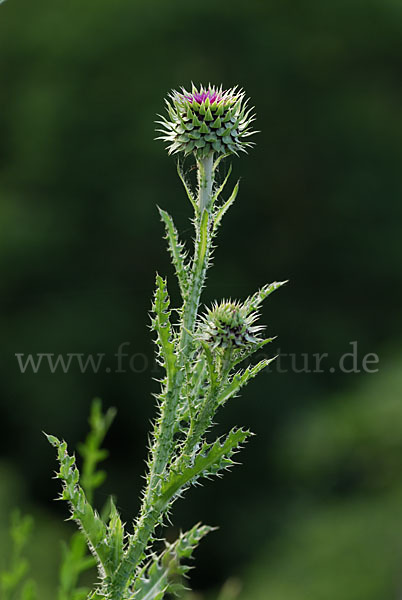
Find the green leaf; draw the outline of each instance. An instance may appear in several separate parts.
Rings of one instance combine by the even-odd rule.
[[[112,499],[111,502],[111,511],[110,520],[108,528],[107,540],[107,544],[109,548],[109,561],[111,565],[112,571],[115,571],[118,567],[122,559],[124,547],[124,528],[119,514]]]
[[[176,594],[185,591],[183,580],[190,567],[186,564],[181,561],[191,559],[194,551],[203,537],[214,529],[207,526],[201,526],[198,524],[186,533],[180,535],[178,539],[172,544],[166,544],[166,550],[159,556],[154,555],[150,561],[143,567],[135,581],[129,600],[162,600],[166,594]]]
[[[85,536],[80,532],[76,532],[71,538],[69,544],[63,544],[63,549],[62,562],[60,572],[58,596],[58,600],[77,600],[82,597],[86,597],[88,590],[83,588],[77,588],[78,579],[80,574],[96,565],[96,561],[94,557],[87,554],[87,544]]]
[[[231,370],[236,366],[241,363],[254,354],[260,350],[266,345],[270,343],[276,339],[276,337],[270,337],[272,338],[267,338],[258,343],[255,343],[244,349],[239,349],[234,355],[231,361],[231,365],[230,370]]]
[[[244,371],[234,374],[230,381],[219,394],[217,400],[217,405],[220,406],[224,404],[227,400],[237,394],[240,390],[244,386],[261,371],[269,365],[277,357],[272,357],[274,358],[260,360],[256,365],[247,367]]]
[[[206,342],[201,340],[200,342],[203,349],[208,369],[209,376],[211,387],[215,385],[217,378],[213,354],[210,347]]]
[[[165,211],[159,208],[159,212],[166,228],[166,238],[168,241],[169,250],[176,273],[183,301],[186,297],[189,284],[188,279],[188,270],[185,264],[186,254],[184,250],[184,245],[180,243],[177,230],[176,229],[172,217]]]
[[[223,191],[229,178],[232,171],[232,164],[230,164],[228,171],[222,183],[218,188],[214,194],[213,197],[212,201],[212,205],[214,205]]]
[[[180,399],[180,402],[178,408],[176,424],[176,432],[182,432],[183,430],[182,424],[194,419],[195,414],[198,409],[203,397],[203,390],[207,375],[206,370],[206,364],[205,357],[202,357],[194,363],[184,365],[186,375],[184,392]]]
[[[113,421],[116,413],[115,408],[109,408],[104,414],[100,399],[95,399],[92,404],[89,420],[90,430],[84,442],[78,445],[78,449],[83,459],[81,485],[87,500],[90,504],[94,492],[103,482],[106,476],[104,471],[97,470],[99,462],[103,460],[108,456],[108,452],[100,447]],[[58,600],[79,600],[87,598],[88,590],[78,586],[79,577],[81,573],[90,569],[96,565],[96,559],[88,553],[87,540],[83,532],[77,532],[71,538],[68,544],[63,544],[63,552],[60,570],[60,580],[58,594]],[[50,436],[55,444],[57,448],[57,438]]]
[[[185,304],[182,322],[183,339],[187,342],[181,346],[186,350],[181,358],[188,355],[187,350],[192,348],[192,336],[202,288],[205,280],[205,274],[208,266],[211,237],[209,231],[209,215],[208,210],[204,209],[197,225],[196,249],[192,267],[192,280],[187,300]]]
[[[104,414],[102,411],[102,404],[100,399],[94,399],[91,406],[91,410],[89,420],[90,430],[84,442],[78,445],[78,450],[83,460],[81,483],[82,487],[89,502],[92,501],[94,491],[104,482],[106,475],[104,471],[98,471],[97,468],[99,463],[107,458],[108,454],[107,450],[100,448],[116,414],[116,409],[111,407]]]
[[[199,241],[197,249],[197,253],[195,259],[195,272],[202,272],[204,267],[206,269],[205,260],[208,247],[208,224],[209,218],[208,211],[204,209],[201,219],[199,229]]]
[[[72,600],[86,600],[88,596],[88,592],[89,592],[88,588],[84,587],[80,587],[80,588],[75,589],[72,596]]]
[[[283,281],[270,283],[264,286],[253,295],[248,298],[247,299],[244,304],[248,314],[258,309],[264,300],[272,293],[288,282],[288,280]]]
[[[58,458],[60,465],[60,471],[55,475],[63,481],[63,489],[60,498],[69,502],[72,518],[77,522],[85,535],[88,545],[96,558],[98,563],[108,575],[108,550],[105,544],[106,534],[106,528],[104,523],[88,501],[82,488],[79,483],[80,475],[75,463],[75,457],[68,454],[66,443],[59,440],[51,435],[52,440],[51,443],[56,446],[58,453]]]
[[[155,558],[153,562],[142,570],[136,580],[133,595],[129,596],[129,600],[162,600],[167,592],[169,586],[168,577],[169,569],[160,563],[158,558]]]
[[[172,340],[172,330],[170,322],[170,312],[169,310],[170,300],[168,295],[166,282],[157,274],[156,281],[156,289],[153,307],[153,311],[156,317],[152,319],[152,327],[157,333],[157,342],[159,349],[159,356],[161,360],[161,365],[165,368],[168,379],[168,389],[172,388],[176,369],[176,360],[174,344]]]
[[[38,596],[37,595],[37,591],[35,583],[31,580],[27,580],[23,586],[21,593],[21,600],[37,600]]]
[[[219,166],[222,160],[231,155],[229,154],[231,153],[222,153],[224,154],[220,154],[217,159],[214,163],[213,168],[213,173],[215,173]]]
[[[0,573],[0,590],[2,600],[10,600],[16,598],[16,593],[20,592],[21,600],[36,600],[36,596],[34,583],[26,578],[29,567],[28,560],[23,556],[23,552],[29,541],[33,525],[32,517],[28,516],[22,516],[18,510],[14,510],[11,516],[10,534],[11,542],[9,552],[11,558],[8,568]]]
[[[198,216],[199,210],[197,202],[188,185],[186,181],[179,162],[177,164],[177,172],[182,183],[185,189],[187,196],[191,203],[195,212],[196,216]],[[193,134],[189,134],[189,137],[192,137]]]
[[[233,428],[223,441],[219,437],[214,443],[210,444],[205,442],[195,455],[191,457],[180,457],[177,462],[177,468],[172,467],[169,476],[163,485],[160,500],[163,506],[167,506],[173,497],[186,488],[189,484],[194,483],[202,476],[206,477],[217,474],[221,471],[233,465],[232,456],[252,433],[242,429]],[[184,466],[186,461],[188,466]]]
[[[237,196],[239,188],[239,182],[237,182],[233,190],[231,195],[227,201],[215,212],[214,219],[213,230],[215,233],[221,222],[223,217],[230,207],[234,202]],[[225,185],[225,180],[224,183]]]

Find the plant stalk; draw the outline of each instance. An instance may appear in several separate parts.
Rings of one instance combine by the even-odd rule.
[[[199,203],[200,215],[202,215],[204,209],[209,210],[210,208],[212,198],[213,176],[213,153],[205,158],[201,159],[197,161],[198,171],[199,195]]]
[[[214,179],[213,154],[205,158],[197,160],[199,191],[198,196],[199,218],[196,223],[196,234],[188,294],[183,303],[183,314],[178,352],[178,361],[175,375],[170,390],[167,390],[158,429],[155,435],[155,444],[153,448],[149,476],[138,523],[124,558],[113,578],[111,600],[122,600],[132,573],[141,561],[153,531],[159,520],[166,504],[158,502],[158,482],[171,458],[173,447],[174,428],[177,406],[179,402],[184,381],[185,371],[184,366],[191,355],[193,344],[192,335],[195,325],[199,307],[201,294],[208,266],[211,247],[210,225],[212,209],[212,194]]]

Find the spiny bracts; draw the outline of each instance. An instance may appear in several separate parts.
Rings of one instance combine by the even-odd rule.
[[[241,348],[261,342],[258,333],[265,327],[253,325],[258,317],[256,312],[249,314],[245,306],[238,302],[226,301],[222,301],[220,304],[216,303],[209,309],[200,322],[198,334],[199,339],[205,342],[213,349],[222,348],[222,349]]]
[[[173,90],[166,101],[169,119],[159,114],[162,120],[157,122],[164,127],[157,130],[164,134],[158,138],[168,142],[167,148],[170,155],[183,151],[185,155],[194,153],[199,160],[214,153],[223,154],[236,154],[240,151],[246,152],[248,147],[253,144],[247,139],[256,132],[251,129],[251,124],[255,119],[252,108],[247,107],[248,101],[243,90],[236,87],[226,90],[213,86],[196,88],[193,84],[191,92],[182,87],[180,91]]]

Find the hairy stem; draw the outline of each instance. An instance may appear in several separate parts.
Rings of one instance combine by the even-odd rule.
[[[202,215],[204,209],[209,210],[211,203],[212,197],[213,175],[213,153],[205,158],[197,161],[198,171],[199,195],[199,204],[200,214]]]

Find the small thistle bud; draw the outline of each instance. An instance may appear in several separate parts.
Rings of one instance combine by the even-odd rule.
[[[247,141],[249,136],[257,132],[251,130],[250,125],[255,119],[252,109],[247,108],[247,102],[244,91],[236,87],[226,90],[209,85],[206,89],[201,85],[199,90],[193,85],[191,93],[182,88],[180,92],[173,90],[166,101],[167,106],[168,118],[161,116],[162,121],[158,121],[164,128],[159,130],[163,135],[158,138],[168,142],[168,154],[182,152],[186,155],[194,153],[198,159],[204,158],[214,153],[223,154],[236,154],[240,151],[246,152],[247,147],[252,146],[252,142]]]
[[[258,337],[258,333],[265,327],[252,325],[258,317],[257,313],[248,314],[244,306],[238,302],[224,301],[219,304],[215,303],[212,308],[203,317],[199,329],[199,339],[205,341],[214,349],[220,348],[225,349],[243,348],[251,344],[259,343],[262,340]]]

